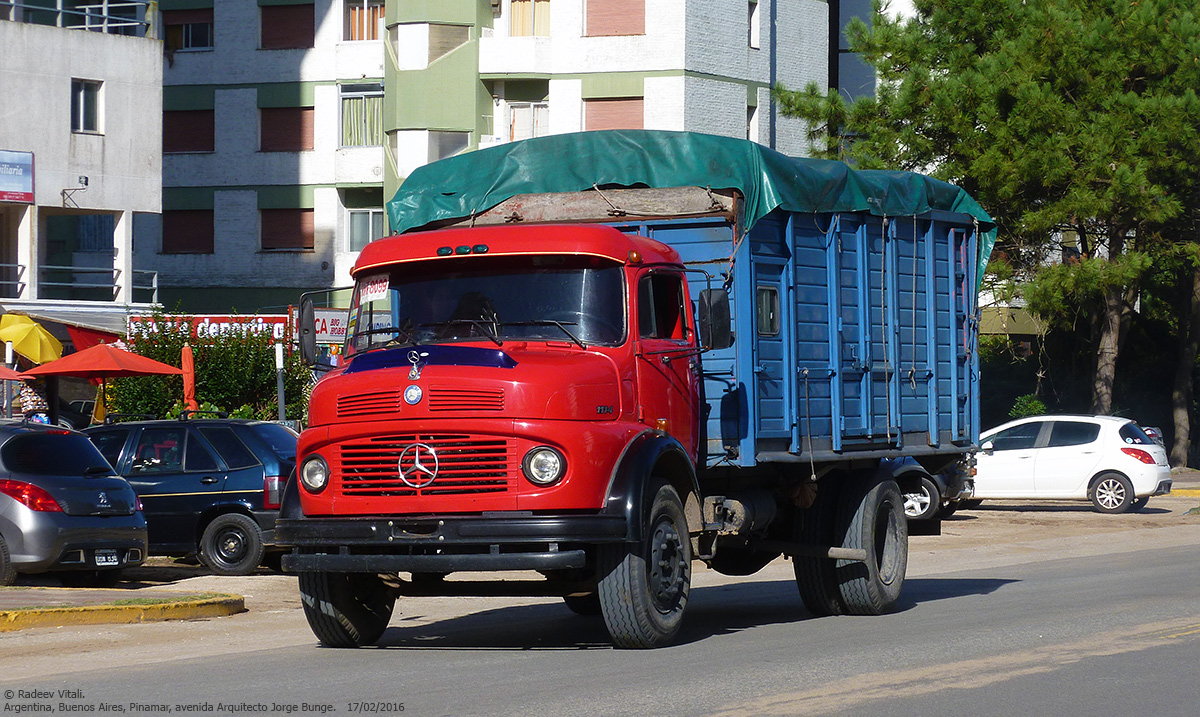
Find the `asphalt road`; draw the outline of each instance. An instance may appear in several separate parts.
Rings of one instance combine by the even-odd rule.
[[[481,600],[406,601],[378,648],[347,651],[317,648],[295,609],[282,609],[235,630],[237,618],[180,625],[171,645],[147,644],[163,658],[102,660],[62,651],[57,670],[42,646],[60,637],[50,632],[24,636],[32,642],[17,650],[0,643],[0,709],[44,703],[61,715],[65,708],[115,706],[127,714],[160,714],[155,705],[180,715],[190,705],[204,713],[485,715],[783,715],[816,714],[893,715],[1194,715],[1200,712],[1200,559],[1200,533],[1194,521],[1153,531],[1121,531],[1089,537],[1078,554],[1065,558],[1053,539],[1007,548],[1005,562],[950,554],[917,559],[899,612],[888,616],[811,619],[800,607],[787,563],[779,561],[753,579],[737,581],[709,574],[698,582],[680,645],[656,651],[612,650],[599,619],[576,617],[558,602],[529,600],[503,605]],[[216,625],[225,625],[225,651],[207,643]],[[28,653],[32,669],[16,668],[23,649]]]

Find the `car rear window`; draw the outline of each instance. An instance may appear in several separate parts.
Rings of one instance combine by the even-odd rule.
[[[199,429],[204,438],[214,447],[231,470],[246,468],[258,464],[258,460],[254,455],[241,441],[230,428],[223,426],[206,426]]]
[[[119,461],[121,451],[124,446],[128,436],[128,430],[113,430],[100,432],[89,432],[88,437],[112,467],[117,466]]]
[[[93,443],[86,436],[75,434],[34,433],[12,437],[0,450],[0,458],[10,472],[31,475],[55,475],[68,476],[85,475],[91,468],[93,473],[99,468],[111,473],[112,469]]]
[[[296,433],[281,425],[269,423],[262,423],[247,426],[253,433],[267,444],[278,457],[287,460],[295,460],[297,447],[297,437]]]
[[[1137,424],[1131,423],[1124,423],[1119,430],[1119,436],[1124,443],[1142,445],[1153,444],[1154,442]]]
[[[1052,423],[1050,438],[1047,447],[1061,447],[1088,444],[1095,441],[1099,434],[1100,426],[1093,423],[1073,421],[1056,421]]]

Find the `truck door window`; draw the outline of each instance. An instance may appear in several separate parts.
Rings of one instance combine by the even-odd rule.
[[[682,279],[677,276],[661,274],[653,274],[642,278],[639,284],[639,337],[644,338],[651,338],[683,340],[687,338],[687,333],[683,300]]]
[[[756,292],[757,333],[762,336],[773,336],[778,335],[780,330],[779,311],[779,291],[774,287],[758,286]]]

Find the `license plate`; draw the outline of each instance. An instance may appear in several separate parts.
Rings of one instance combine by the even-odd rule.
[[[95,551],[94,561],[96,566],[114,566],[119,565],[119,558],[116,550],[101,549]]]

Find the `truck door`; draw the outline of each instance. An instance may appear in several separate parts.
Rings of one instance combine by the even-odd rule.
[[[755,327],[753,347],[753,361],[756,438],[791,438],[793,409],[790,403],[793,393],[790,383],[793,374],[790,370],[794,363],[791,359],[787,328],[790,314],[787,288],[783,279],[786,260],[764,257],[755,259],[753,270],[754,275]]]
[[[695,461],[698,441],[698,359],[695,349],[695,330],[686,298],[683,276],[676,274],[651,270],[639,276],[635,308],[638,334],[638,383],[641,421],[651,427],[656,427],[661,419],[665,421],[667,431],[681,443]]]

